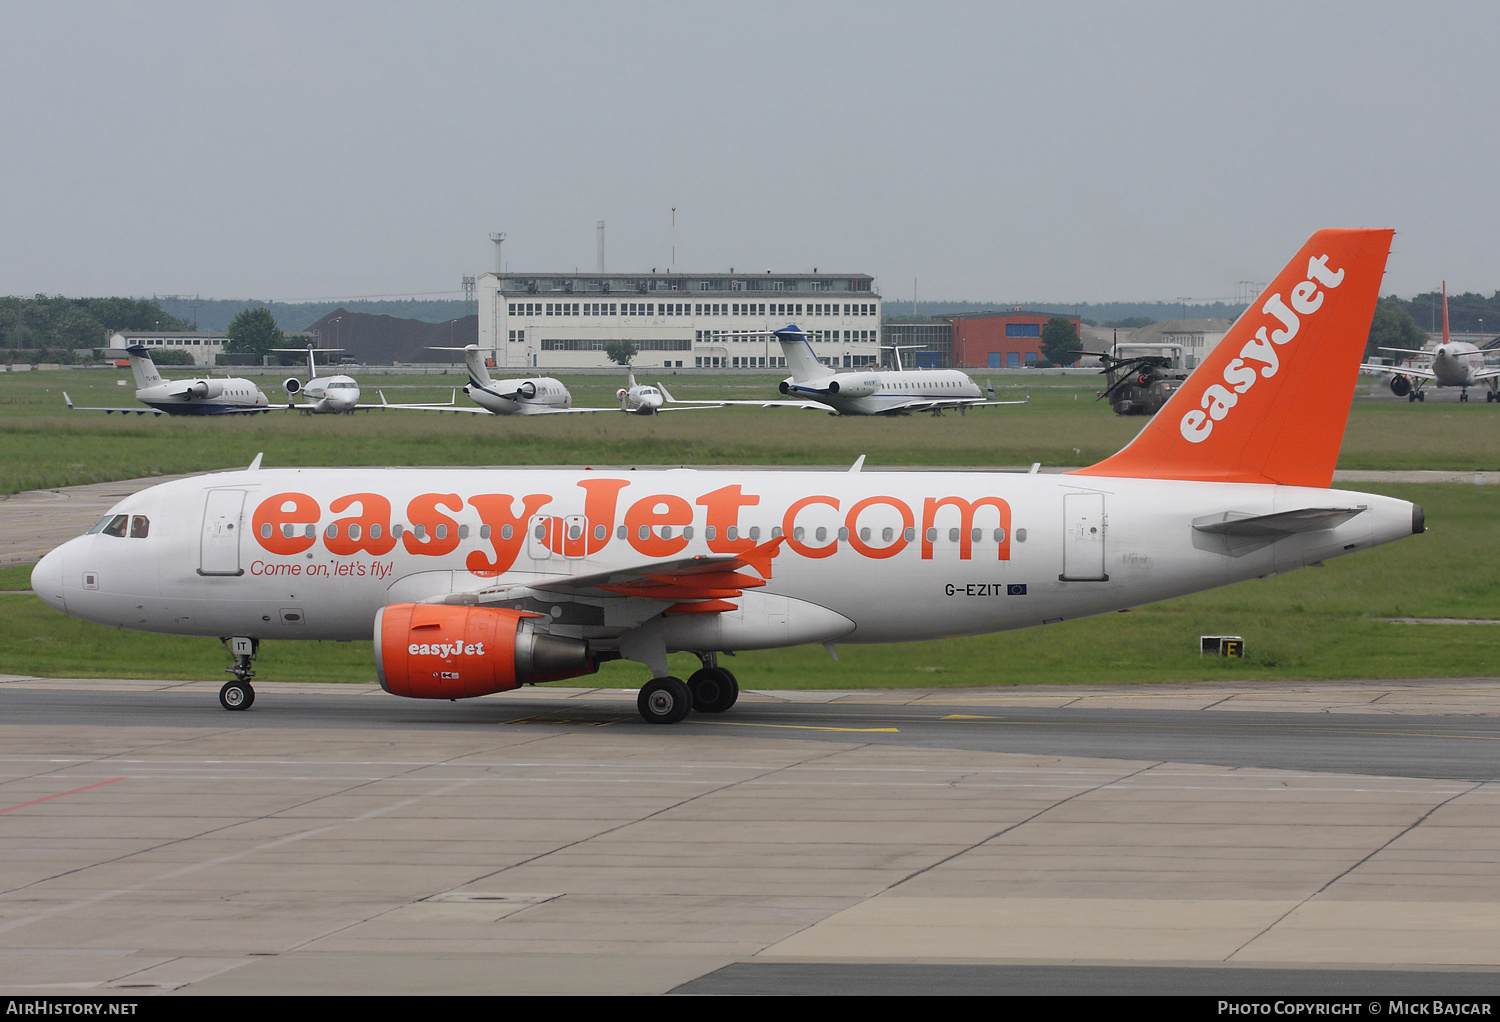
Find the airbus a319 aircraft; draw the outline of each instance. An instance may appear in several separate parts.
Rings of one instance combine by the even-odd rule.
[[[201,415],[260,413],[270,411],[271,405],[263,392],[249,379],[235,377],[163,380],[146,346],[137,344],[125,349],[137,388],[135,397],[147,407],[76,407],[67,394],[63,395],[68,409],[76,411],[95,411],[143,414]]]
[[[1388,384],[1395,396],[1406,396],[1409,401],[1425,401],[1425,385],[1461,388],[1459,400],[1467,403],[1469,387],[1486,385],[1486,403],[1500,401],[1500,366],[1485,365],[1485,353],[1472,343],[1450,340],[1446,285],[1443,281],[1443,328],[1442,343],[1432,349],[1430,361],[1426,366],[1363,364],[1360,369],[1376,374],[1389,377]],[[1380,349],[1407,358],[1424,353],[1405,349],[1384,348]]]
[[[635,471],[420,469],[251,469],[170,481],[124,499],[89,532],[47,554],[32,572],[32,587],[51,607],[111,626],[178,634],[233,637],[236,677],[220,690],[224,707],[241,710],[253,702],[251,659],[260,640],[374,638],[375,674],[387,692],[416,698],[456,699],[593,673],[601,662],[621,658],[640,663],[649,677],[637,698],[641,716],[657,724],[729,709],[738,695],[738,681],[716,661],[720,652],[819,643],[880,643],[994,632],[1104,613],[1313,564],[1424,531],[1420,506],[1379,495],[1329,489],[1393,231],[1328,229],[1314,235],[1212,353],[1127,447],[1096,465],[1060,475],[969,472]],[[669,652],[694,653],[703,666],[684,682],[668,673]]]

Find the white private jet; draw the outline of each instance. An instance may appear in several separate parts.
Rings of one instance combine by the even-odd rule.
[[[970,407],[1024,404],[1030,400],[1005,401],[986,400],[983,392],[968,375],[959,370],[906,370],[901,368],[898,354],[895,370],[840,372],[825,365],[817,358],[804,332],[793,324],[774,332],[793,374],[778,385],[781,394],[807,398],[827,406],[840,414],[887,415],[956,409],[961,412]]]
[[[248,379],[235,377],[163,380],[145,345],[136,344],[125,349],[137,388],[135,398],[148,407],[83,407],[74,405],[67,393],[63,394],[66,406],[73,411],[95,411],[163,415],[204,415],[260,413],[272,410],[268,399],[255,383]]]
[[[651,416],[662,412],[694,410],[705,410],[722,406],[732,402],[717,402],[703,401],[666,403],[670,396],[661,385],[654,387],[647,384],[638,384],[632,370],[627,370],[627,386],[618,390],[616,395],[620,402],[620,410],[632,415]]]
[[[317,376],[314,355],[315,350],[333,353],[344,349],[314,349],[310,344],[305,350],[309,378],[305,384],[293,376],[284,381],[284,388],[290,398],[301,394],[304,400],[299,406],[289,400],[287,407],[297,409],[309,414],[351,413],[357,409],[379,407],[359,404],[360,390],[357,381],[347,375]],[[305,349],[278,349],[274,352],[303,354]]]
[[[1468,388],[1481,385],[1486,386],[1486,403],[1500,401],[1500,366],[1488,366],[1485,362],[1485,352],[1472,343],[1450,340],[1446,285],[1443,281],[1443,340],[1430,353],[1430,361],[1426,366],[1363,364],[1360,369],[1376,375],[1389,377],[1388,384],[1394,395],[1407,397],[1409,401],[1425,401],[1425,385],[1430,383],[1438,387],[1461,387],[1459,401],[1468,402]],[[1380,349],[1407,358],[1424,353],[1405,349],[1384,348]]]
[[[1026,404],[1030,399],[1003,401],[987,399],[968,375],[958,370],[906,370],[901,367],[898,346],[895,370],[865,370],[842,373],[820,362],[801,328],[791,325],[771,333],[781,346],[792,375],[778,385],[781,393],[790,399],[687,400],[675,398],[660,384],[667,406],[711,405],[716,406],[736,405],[768,408],[787,407],[811,410],[825,410],[844,415],[901,415],[925,411],[936,413],[956,408],[960,413],[972,407]]]
[[[622,658],[643,664],[650,676],[637,707],[647,722],[673,724],[692,710],[716,714],[735,704],[739,683],[717,663],[719,652],[819,643],[886,643],[995,632],[1100,614],[1294,569],[1425,531],[1421,507],[1389,496],[1329,489],[1393,231],[1329,230],[1316,233],[1166,405],[1122,451],[1088,468],[1057,475],[925,471],[849,472],[420,469],[247,469],[169,481],[125,498],[88,533],[48,553],[32,570],[32,588],[50,607],[108,626],[231,639],[235,661],[219,699],[228,710],[252,704],[252,658],[263,639],[374,639],[375,674],[387,692],[416,698],[458,699],[593,673],[602,661]],[[692,652],[703,666],[685,681],[669,675],[668,653]]]
[[[576,408],[572,406],[572,396],[567,387],[555,378],[538,376],[520,379],[496,380],[491,378],[482,353],[477,345],[472,344],[462,347],[435,347],[430,350],[463,352],[470,383],[461,389],[480,407],[474,408],[449,404],[386,404],[382,393],[383,407],[394,409],[521,415],[600,412],[615,410],[611,408]]]

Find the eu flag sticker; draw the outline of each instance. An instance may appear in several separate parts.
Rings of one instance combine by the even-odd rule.
[[[1023,596],[1027,595],[1027,584],[1007,584],[1007,596]]]

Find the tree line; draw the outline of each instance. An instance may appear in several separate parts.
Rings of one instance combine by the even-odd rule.
[[[9,351],[8,361],[23,352],[28,360],[55,362],[72,362],[74,349],[100,349],[106,347],[109,333],[119,330],[159,330],[180,331],[190,329],[186,323],[164,312],[154,301],[128,298],[68,298],[61,296],[37,295],[31,298],[0,295],[0,347]]]

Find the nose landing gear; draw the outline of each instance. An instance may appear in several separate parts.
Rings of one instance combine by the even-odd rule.
[[[253,705],[255,694],[250,682],[254,675],[251,663],[258,649],[258,640],[250,637],[236,636],[222,640],[231,650],[234,657],[234,666],[224,669],[235,676],[234,680],[225,683],[220,689],[219,702],[224,709],[233,711],[246,710]]]
[[[227,710],[236,711],[249,709],[253,704],[255,696],[253,688],[248,681],[240,680],[235,680],[224,683],[219,693],[219,700],[223,708]]]

